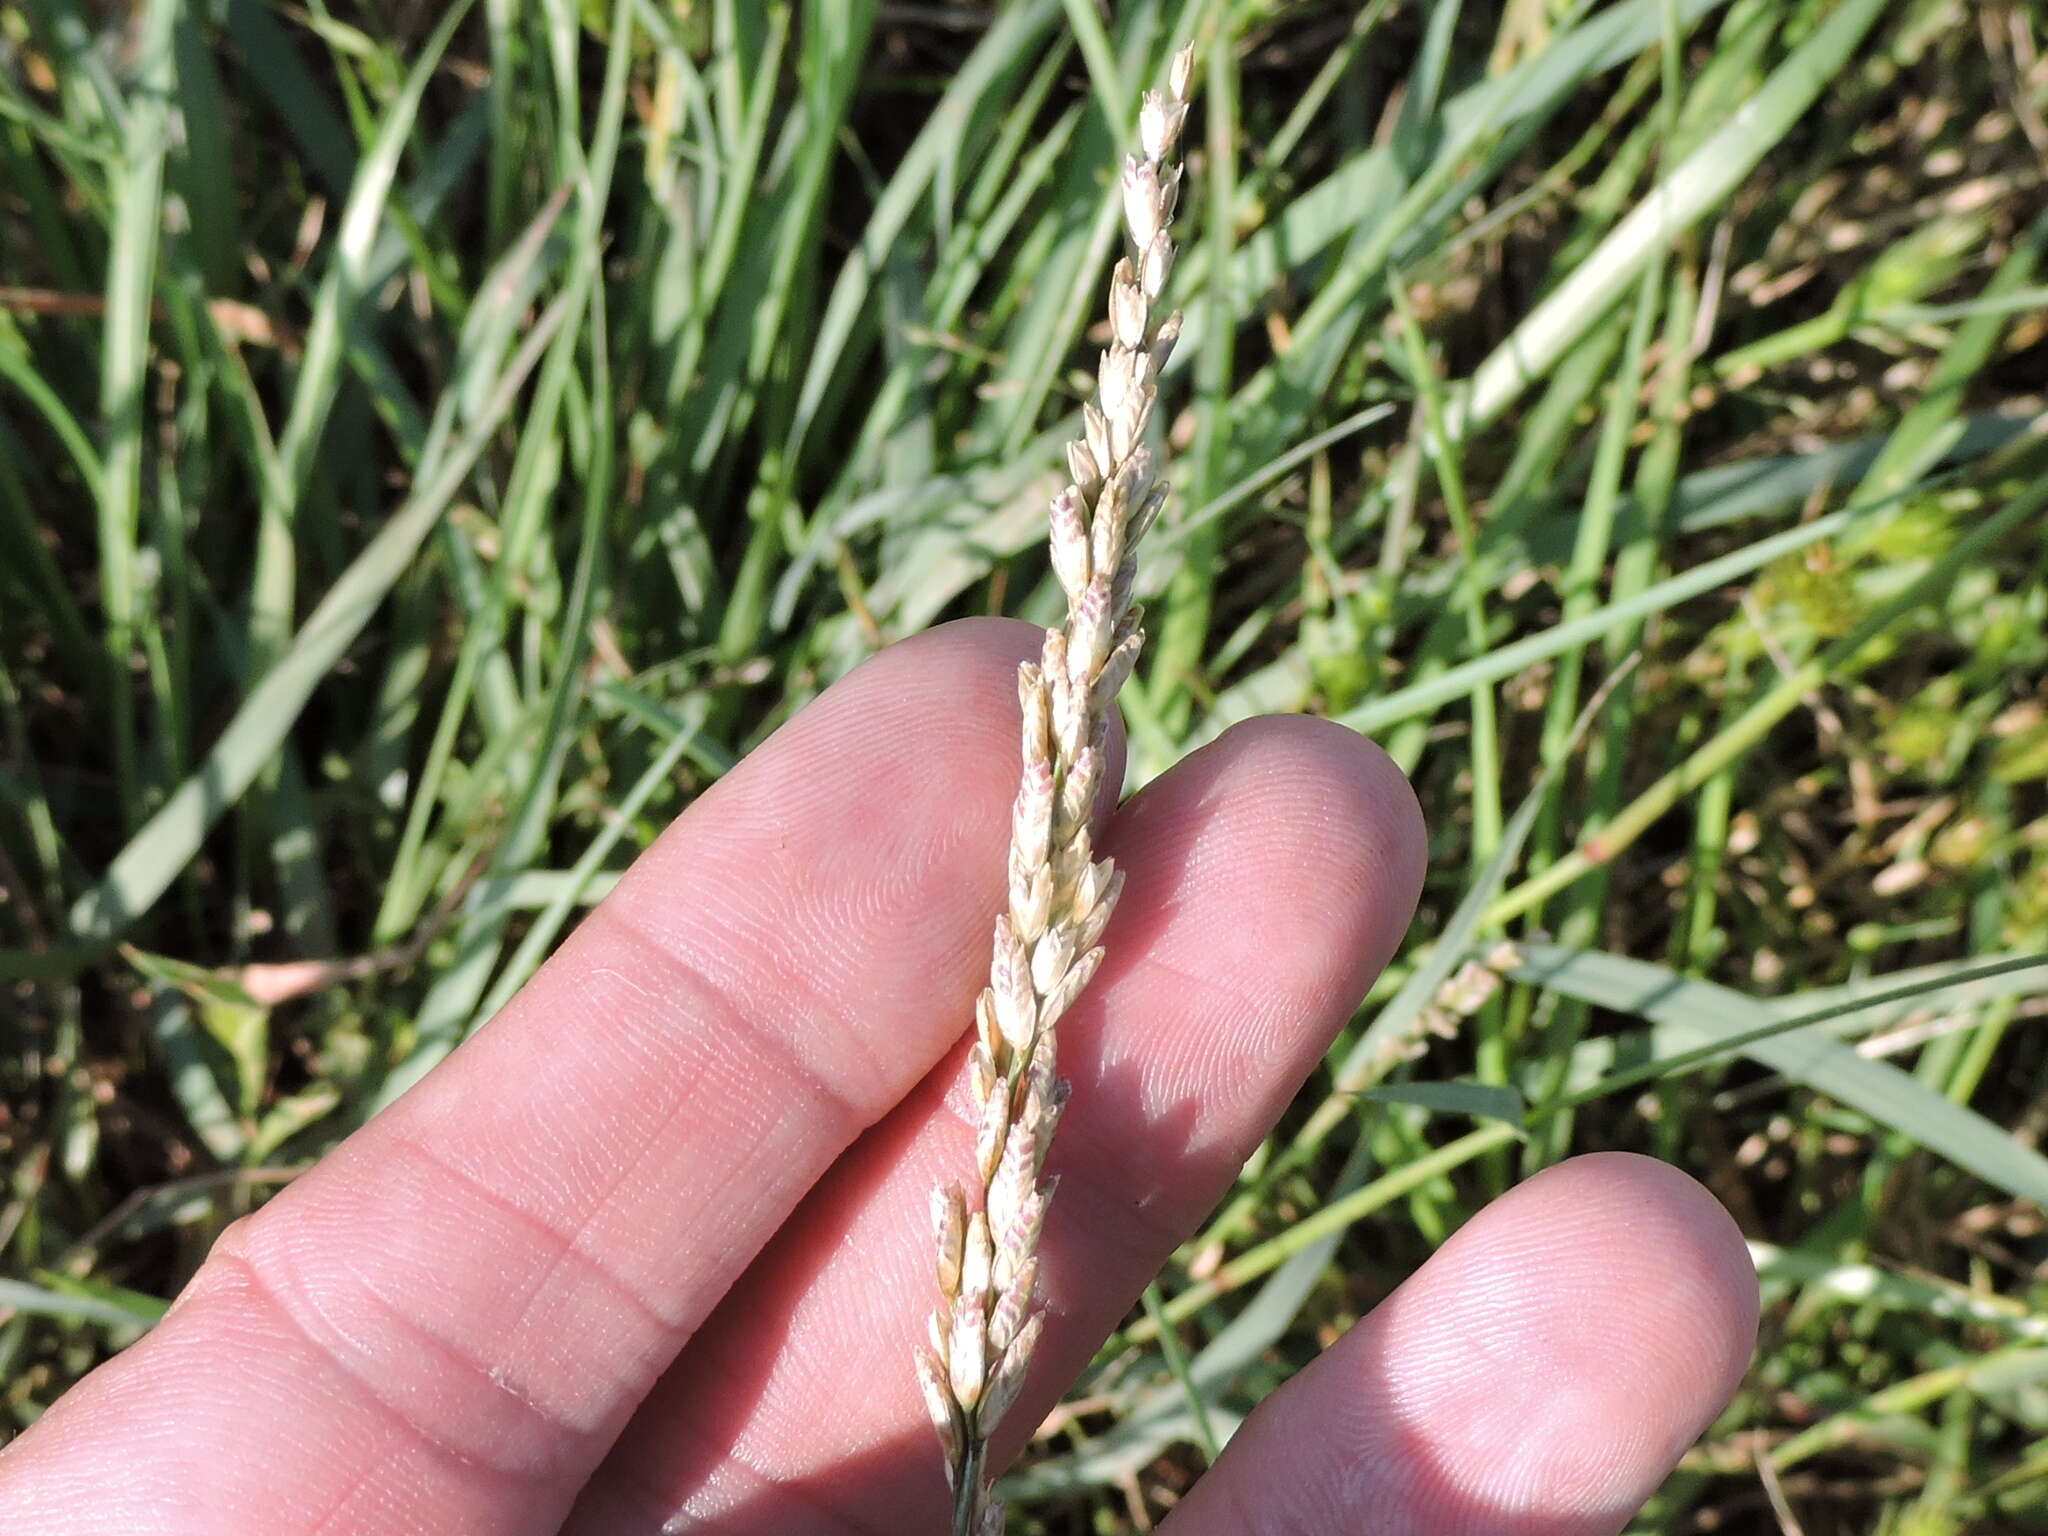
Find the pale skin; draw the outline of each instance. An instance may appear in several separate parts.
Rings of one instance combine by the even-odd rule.
[[[836,1536],[945,1530],[949,1501],[910,1359],[932,1301],[928,1191],[969,1164],[973,1134],[958,1054],[985,971],[1016,773],[1014,665],[1036,647],[1025,626],[978,620],[898,645],[835,687],[679,819],[507,1010],[399,1103],[222,1240],[162,1325],[71,1392],[0,1458],[0,1529],[64,1536],[536,1533]],[[1642,1158],[1599,1154],[1546,1171],[1486,1209],[1362,1323],[1270,1399],[1161,1528],[1170,1535],[1593,1536],[1620,1528],[1738,1384],[1755,1335],[1756,1285],[1734,1224],[1689,1178]],[[1297,718],[1242,725],[1104,817],[1104,843],[1130,875],[1102,972],[1062,1029],[1062,1066],[1075,1091],[1050,1164],[1063,1178],[1044,1239],[1048,1329],[998,1459],[1009,1458],[1164,1260],[1212,1208],[1403,937],[1421,879],[1425,841],[1412,794],[1388,760],[1342,728]]]

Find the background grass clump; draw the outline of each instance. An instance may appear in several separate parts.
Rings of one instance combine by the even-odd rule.
[[[1154,646],[1125,698],[1137,780],[1253,711],[1316,709],[1374,734],[1415,777],[1435,838],[1432,880],[1408,951],[1206,1232],[1186,1247],[1011,1484],[1027,1532],[1146,1530],[1238,1417],[1512,1180],[1577,1148],[1637,1147],[1704,1178],[1753,1238],[1768,1309],[1751,1384],[1643,1517],[1642,1530],[2048,1530],[2045,971],[2048,902],[2048,29],[2032,7],[1951,0],[1008,0],[656,0],[305,7],[252,0],[24,1],[0,21],[0,1200],[0,1435],[150,1324],[217,1232],[433,1065],[506,998],[666,819],[830,680],[887,641],[958,613],[1056,611],[1039,536],[1117,215],[1106,169],[1171,43],[1196,37],[1203,69],[1176,286],[1190,322],[1163,393],[1181,495],[1148,565]]]

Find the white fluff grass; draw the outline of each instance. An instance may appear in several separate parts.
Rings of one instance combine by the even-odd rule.
[[[1043,1322],[1035,1297],[1039,1239],[1054,1185],[1042,1171],[1070,1086],[1056,1076],[1058,1022],[1097,971],[1101,939],[1124,882],[1111,860],[1094,858],[1088,822],[1102,781],[1109,714],[1143,644],[1142,612],[1133,601],[1136,547],[1167,499],[1144,441],[1161,370],[1181,326],[1180,314],[1155,315],[1175,254],[1170,232],[1181,177],[1176,154],[1189,98],[1194,54],[1185,48],[1171,60],[1166,90],[1145,93],[1137,152],[1126,157],[1120,182],[1128,250],[1115,267],[1109,290],[1110,345],[1100,356],[1097,399],[1084,406],[1084,436],[1066,447],[1070,483],[1050,502],[1050,564],[1068,600],[1065,622],[1046,633],[1040,659],[1019,667],[1023,771],[1012,817],[1006,910],[996,919],[990,983],[979,996],[968,1074],[978,1114],[975,1209],[959,1183],[934,1191],[940,1301],[916,1366],[954,1490],[953,1536],[1000,1536],[1005,1508],[992,1498],[987,1443],[1023,1387]]]

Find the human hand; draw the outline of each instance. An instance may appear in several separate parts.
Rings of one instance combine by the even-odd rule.
[[[1015,778],[1014,670],[1037,631],[976,621],[898,645],[831,690],[679,819],[516,1000],[453,1058],[260,1212],[230,1228],[159,1328],[66,1396],[0,1459],[0,1531],[65,1536],[704,1532],[812,1536],[944,1531],[948,1501],[911,1361],[932,1305],[928,1192],[970,1161],[973,1136],[958,1057],[984,973]],[[1367,1320],[1265,1404],[1166,1525],[1169,1536],[1456,1532],[1572,1536],[1617,1530],[1735,1388],[1755,1332],[1756,1286],[1733,1223],[1696,1184],[1645,1158],[1584,1157],[1538,1176],[1477,1217]],[[1129,874],[1102,971],[1061,1032],[1074,1103],[1052,1156],[1063,1183],[1043,1240],[1047,1327],[1005,1457],[1227,1187],[1401,939],[1422,877],[1423,835],[1409,788],[1387,760],[1341,727],[1272,718],[1244,725],[1181,764],[1108,819],[1103,845]]]

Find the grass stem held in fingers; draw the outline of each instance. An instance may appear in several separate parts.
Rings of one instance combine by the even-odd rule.
[[[1040,658],[1019,667],[1023,774],[1013,811],[1005,909],[996,917],[990,981],[978,998],[969,1073],[979,1124],[972,1188],[951,1184],[933,1194],[940,1301],[916,1365],[954,1493],[953,1536],[995,1536],[1004,1529],[1004,1507],[991,1497],[988,1442],[1023,1387],[1043,1322],[1036,1296],[1039,1239],[1054,1185],[1042,1172],[1069,1090],[1057,1076],[1057,1025],[1101,964],[1103,935],[1124,881],[1111,860],[1095,858],[1088,825],[1106,764],[1108,717],[1143,643],[1142,612],[1133,600],[1137,546],[1168,495],[1145,441],[1160,374],[1181,325],[1180,313],[1157,314],[1174,255],[1171,227],[1180,183],[1177,149],[1188,105],[1194,54],[1186,48],[1172,58],[1166,89],[1144,95],[1137,151],[1124,159],[1120,193],[1129,248],[1113,270],[1109,295],[1110,342],[1099,360],[1097,398],[1084,407],[1084,435],[1066,446],[1070,482],[1050,503],[1050,558],[1068,606],[1062,627],[1047,631]]]

